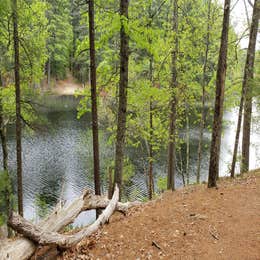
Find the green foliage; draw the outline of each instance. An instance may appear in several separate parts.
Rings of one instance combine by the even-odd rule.
[[[0,171],[0,226],[4,223],[6,222],[7,216],[7,204],[6,197],[8,193],[10,197],[9,198],[10,202],[12,200],[11,191],[11,185],[8,173],[5,171]]]
[[[36,197],[35,202],[37,209],[37,215],[41,218],[45,218],[49,211],[48,203],[45,199],[45,198],[39,195],[37,196]]]
[[[26,84],[23,83],[21,86],[21,91],[22,95],[21,97],[22,103],[21,110],[21,114],[23,122],[28,126],[31,126],[37,122],[41,124],[40,119],[38,113],[34,107],[32,100],[34,100],[34,101],[38,99],[38,95],[37,91],[31,88]],[[4,88],[0,88],[0,95],[2,102],[3,108],[3,112],[6,123],[7,123],[11,124],[15,122],[16,115],[15,104],[15,89],[14,85],[8,85],[10,86]]]
[[[101,127],[106,128],[109,132],[109,141],[107,145],[111,151],[115,143],[118,99],[120,60],[119,56],[120,42],[120,29],[122,24],[129,37],[130,43],[129,75],[126,142],[129,147],[141,148],[146,154],[146,160],[156,162],[161,151],[167,147],[168,140],[169,112],[169,102],[171,96],[175,96],[177,103],[177,132],[176,137],[177,151],[181,151],[181,145],[185,142],[184,137],[178,134],[186,123],[187,118],[194,117],[192,124],[198,125],[201,117],[201,107],[202,85],[205,84],[206,100],[209,110],[208,114],[212,115],[212,102],[215,96],[215,84],[223,9],[216,1],[211,1],[211,12],[208,20],[208,1],[178,0],[179,19],[178,24],[179,32],[172,31],[172,21],[173,7],[171,1],[130,1],[129,10],[129,19],[118,14],[119,2],[112,0],[96,0],[95,5],[96,52],[99,119],[102,123]],[[86,86],[83,91],[76,94],[80,99],[78,107],[78,119],[90,111],[90,88],[87,83],[89,79],[89,48],[87,3],[69,0],[49,0],[45,1],[35,0],[26,1],[18,0],[19,11],[18,15],[20,44],[22,111],[22,117],[29,125],[37,120],[37,113],[31,101],[36,99],[39,95],[35,88],[43,78],[49,60],[51,75],[58,79],[64,78],[69,70],[81,82]],[[4,84],[0,91],[0,96],[3,103],[3,111],[4,117],[9,123],[13,123],[15,119],[15,99],[13,67],[14,63],[13,52],[13,33],[11,27],[12,15],[10,1],[6,0],[1,0],[0,5],[1,24],[0,29],[0,74]],[[237,37],[231,25],[228,50],[228,61],[225,100],[225,108],[232,108],[238,104],[240,96],[244,62],[246,53],[237,47]],[[171,80],[172,51],[176,39],[178,39],[178,57],[176,61],[178,77],[178,88],[173,90],[169,87]],[[127,158],[124,162],[124,185],[128,184],[135,171],[134,166]],[[207,38],[209,38],[208,59],[205,76],[203,69],[206,56],[205,52]],[[257,85],[260,77],[251,82],[254,87],[253,96],[259,96]],[[114,166],[110,156],[102,166],[103,170]],[[158,186],[160,190],[165,189],[166,181],[163,177],[158,179]],[[44,213],[46,206],[45,201],[37,199],[37,203]],[[256,66],[256,75],[258,75],[260,66]],[[149,153],[152,146],[153,155],[151,159]],[[134,193],[139,194],[137,189]]]
[[[203,72],[207,36],[208,32],[209,42],[208,59],[205,78],[206,101],[209,106],[209,115],[212,114],[212,101],[215,95],[215,87],[216,71],[222,21],[222,7],[214,1],[211,2],[210,18],[208,21],[208,2],[203,0],[195,1],[179,1],[179,29],[178,33],[172,31],[172,4],[169,0],[164,2],[159,6],[156,0],[131,2],[129,6],[129,18],[128,23],[125,17],[120,17],[117,11],[117,5],[115,1],[106,1],[99,0],[95,7],[97,63],[97,77],[100,96],[99,101],[99,118],[101,122],[107,122],[107,128],[110,133],[109,144],[113,145],[115,141],[118,90],[119,78],[119,31],[122,23],[130,39],[129,79],[128,98],[127,132],[126,141],[128,146],[145,149],[147,156],[147,161],[151,160],[156,161],[158,154],[167,147],[168,135],[169,101],[172,91],[169,87],[171,76],[171,54],[174,41],[178,38],[179,46],[177,63],[178,81],[178,89],[173,93],[177,100],[177,129],[181,129],[186,123],[186,116],[194,118],[192,124],[198,125],[201,117],[201,104]],[[230,33],[228,73],[226,88],[226,107],[232,107],[237,104],[241,86],[238,79],[241,75],[241,66],[244,61],[244,57],[236,47],[236,34],[231,26]],[[90,91],[88,87],[84,92],[78,108],[78,118],[90,111]],[[77,41],[77,54],[89,48],[89,41],[87,33],[82,41]],[[81,25],[88,27],[88,18],[82,7]],[[184,137],[176,135],[177,149],[185,142]],[[153,149],[153,158],[149,158],[149,144]],[[149,119],[152,114],[152,127]],[[206,32],[209,25],[210,31]]]
[[[66,0],[67,1],[61,0],[57,0],[53,1],[48,1],[48,7],[46,15],[48,20],[48,24],[47,28],[48,32],[47,46],[48,54],[48,58],[50,59],[51,67],[51,74],[59,79],[65,78],[68,69],[70,64],[70,55],[72,44],[72,28],[70,20],[70,1]]]
[[[159,191],[161,192],[166,190],[167,188],[167,178],[165,177],[159,177],[157,181],[157,186]]]

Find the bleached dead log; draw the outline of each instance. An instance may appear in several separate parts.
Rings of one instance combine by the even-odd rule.
[[[99,196],[93,195],[89,190],[85,190],[83,195],[77,198],[72,202],[62,207],[58,207],[45,219],[41,221],[38,225],[45,231],[55,232],[60,231],[69,224],[73,222],[78,215],[82,212],[88,210],[102,208],[106,208],[110,200],[103,196]],[[36,249],[36,245],[31,241],[26,238],[22,237],[12,241],[7,240],[1,241],[0,246],[0,260],[10,259],[13,260],[24,260],[30,258]],[[131,202],[123,203],[117,202],[116,210],[120,211],[125,213],[130,207],[135,206],[140,204],[140,202]]]
[[[107,222],[115,210],[119,199],[119,190],[116,185],[113,196],[108,205],[102,213],[95,222],[91,225],[84,228],[80,231],[75,234],[71,235],[60,234],[56,232],[45,231],[39,226],[33,224],[16,213],[13,213],[9,221],[9,225],[16,231],[20,233],[31,240],[39,244],[44,245],[54,245],[58,246],[62,248],[69,248],[81,241],[84,238],[89,236],[98,230],[100,226],[101,226]]]

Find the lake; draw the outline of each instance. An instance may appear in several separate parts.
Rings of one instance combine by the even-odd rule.
[[[22,140],[23,152],[23,178],[24,200],[24,216],[36,222],[50,211],[60,199],[67,202],[80,195],[85,188],[93,189],[92,136],[90,115],[86,115],[78,121],[76,112],[77,100],[72,96],[49,97],[49,107],[44,109],[43,113],[48,121],[48,129],[31,133],[25,132]],[[127,183],[125,194],[125,200],[143,200],[148,196],[145,168],[147,162],[145,153],[141,149],[128,147],[126,150],[133,174]],[[220,176],[227,175],[231,162],[237,116],[237,109],[225,113],[224,118],[225,119],[220,160]],[[102,181],[102,192],[107,193],[107,174],[109,166],[114,157],[114,147],[108,143],[109,132],[104,129],[100,129],[100,153]],[[250,169],[260,167],[260,135],[259,126],[256,119],[253,125],[250,154]],[[190,131],[190,183],[195,182],[195,176],[197,164],[197,151],[199,131],[198,127],[192,127]],[[158,192],[157,182],[158,178],[167,176],[167,160],[166,151],[161,151],[154,165],[155,188]],[[8,136],[9,162],[11,173],[15,176],[16,165],[15,142],[15,132],[11,126]],[[201,180],[207,180],[210,140],[211,136],[209,132],[204,133],[204,144],[208,148],[204,148],[201,172]],[[86,213],[82,213],[74,224],[78,226],[92,222],[95,217],[95,212],[91,211]],[[181,168],[185,169],[185,165],[181,164],[179,154],[177,158],[179,171],[176,178],[176,187],[183,186],[182,176],[179,172]],[[254,105],[253,116],[260,116]],[[180,131],[180,135],[185,135],[185,129]],[[185,142],[182,146],[182,151],[185,151]],[[183,161],[187,155],[182,154]],[[2,153],[0,158],[2,162]]]

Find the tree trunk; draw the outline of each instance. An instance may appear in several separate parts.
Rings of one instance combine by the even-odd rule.
[[[45,219],[40,222],[39,225],[44,232],[56,232],[60,231],[65,227],[74,221],[75,218],[82,212],[88,210],[102,208],[106,208],[110,201],[104,196],[93,195],[88,189],[82,195],[69,204],[62,207],[58,207]],[[0,246],[0,259],[4,259],[21,260],[28,259],[33,254],[36,249],[36,245],[26,238],[21,237],[13,241],[7,240],[1,241]],[[117,210],[124,213],[131,207],[140,205],[140,202],[131,202],[123,203],[117,202]]]
[[[49,89],[51,86],[51,57],[49,56],[47,64],[47,83]]]
[[[219,161],[221,141],[222,122],[223,114],[224,91],[225,87],[226,67],[227,60],[228,38],[229,25],[230,11],[230,0],[225,0],[224,7],[224,12],[223,23],[219,56],[217,73],[216,80],[216,89],[215,106],[213,126],[212,133],[212,137],[210,153],[209,173],[208,180],[208,188],[216,187],[216,181],[219,175]]]
[[[95,32],[94,9],[94,0],[88,0],[89,12],[89,33],[90,55],[90,73],[91,89],[92,119],[92,125],[93,143],[94,177],[95,188],[95,192],[96,196],[101,194],[100,185],[100,172],[99,153],[99,149],[98,122],[97,101],[96,78],[96,63],[95,58],[96,60],[95,49]],[[99,213],[97,210],[97,218]]]
[[[208,56],[210,40],[209,38],[210,36],[210,25],[211,5],[211,0],[208,0],[208,14],[207,27],[206,44],[204,62],[203,67],[202,86],[202,95],[201,99],[202,103],[202,108],[200,124],[199,142],[198,147],[198,155],[197,172],[196,179],[197,183],[200,183],[200,175],[201,165],[202,155],[203,139],[205,124],[206,117],[205,110],[205,105],[206,93],[205,89],[206,85],[206,77],[208,61]]]
[[[113,196],[109,203],[103,212],[94,223],[89,226],[87,226],[80,231],[74,234],[70,235],[60,234],[56,232],[45,231],[42,227],[34,225],[27,220],[15,213],[14,212],[9,220],[9,225],[16,231],[20,233],[31,240],[41,245],[55,245],[61,248],[69,248],[75,245],[80,242],[84,238],[89,236],[98,230],[100,226],[104,225],[109,219],[113,213],[116,209],[119,198],[119,190],[116,185]]]
[[[108,198],[111,199],[113,194],[113,178],[112,171],[112,167],[108,167]]]
[[[11,194],[11,183],[8,168],[8,152],[7,143],[6,130],[6,126],[4,120],[3,102],[2,97],[2,93],[0,96],[0,135],[2,148],[3,160],[3,170],[4,170],[7,177],[7,183],[5,183],[5,192],[6,214],[7,218],[10,215],[11,211],[11,204],[10,200]],[[3,88],[4,87],[3,82],[1,72],[0,73],[0,87],[1,87],[3,91]],[[12,233],[10,229],[8,227],[8,237],[10,237]]]
[[[128,76],[128,72],[129,50],[129,38],[124,27],[125,19],[128,19],[128,8],[129,0],[121,0],[120,3],[121,28],[120,31],[120,71],[119,94],[118,118],[117,127],[116,145],[115,164],[115,175],[114,182],[119,185],[120,195],[120,199],[121,201],[122,185],[122,174],[124,158],[124,151],[125,143],[126,127],[127,105],[127,98]]]
[[[8,151],[7,147],[6,130],[6,126],[4,120],[4,114],[3,107],[2,94],[0,97],[0,135],[2,147],[3,161],[3,169],[6,171],[8,171]],[[3,82],[1,72],[0,75],[0,86],[3,90]]]
[[[169,130],[168,153],[168,172],[167,185],[167,189],[170,189],[175,190],[175,156],[176,129],[176,118],[177,114],[176,112],[177,102],[177,98],[176,98],[178,82],[177,81],[177,68],[178,46],[178,35],[177,37],[178,31],[178,0],[174,0],[173,5],[174,5],[173,22],[172,28],[175,33],[175,45],[172,52],[172,65],[171,72],[172,76],[170,85],[171,97],[170,103]]]
[[[190,134],[189,117],[188,105],[186,102],[186,171],[187,181],[187,185],[189,185],[189,178],[190,178],[189,174],[190,158]]]
[[[149,198],[151,201],[154,191],[153,174],[153,147],[152,143],[153,133],[153,112],[152,99],[150,96],[150,100],[149,104],[150,108],[149,114],[150,128],[150,132],[149,149]]]
[[[185,179],[185,174],[183,168],[183,162],[182,153],[181,148],[178,153],[179,157],[179,159],[178,159],[180,163],[180,168],[178,168],[178,164],[176,160],[176,166],[177,170],[181,173],[183,185],[184,187],[186,186]],[[188,181],[187,179],[187,183],[188,185]],[[177,159],[177,156],[176,157]]]
[[[249,160],[250,138],[251,125],[252,109],[252,88],[253,74],[255,55],[255,48],[258,28],[259,24],[260,10],[260,0],[255,0],[253,11],[252,21],[251,25],[249,45],[247,53],[247,59],[245,67],[245,71],[243,84],[245,93],[244,92],[245,98],[244,110],[243,125],[242,151],[241,173],[249,171]]]
[[[13,0],[12,2],[13,22],[13,29],[14,51],[14,58],[15,62],[14,66],[15,78],[15,84],[16,106],[16,143],[17,165],[17,173],[18,195],[18,211],[21,216],[23,216],[23,195],[22,172],[22,144],[21,140],[22,136],[21,117],[20,91],[20,77],[19,44],[18,23],[17,0]]]
[[[152,145],[153,139],[153,98],[154,97],[150,96],[149,107],[149,125],[150,129],[149,134],[149,198],[151,201],[154,192],[153,173],[153,143]],[[150,82],[152,88],[153,86],[153,58],[154,57],[150,56],[150,62],[149,60],[150,66],[149,65]]]

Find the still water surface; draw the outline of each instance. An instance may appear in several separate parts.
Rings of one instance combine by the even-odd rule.
[[[37,221],[44,215],[52,209],[60,199],[67,202],[67,203],[80,194],[84,188],[88,188],[93,189],[93,185],[92,170],[93,166],[92,159],[92,142],[90,117],[86,116],[78,120],[76,108],[77,102],[73,97],[67,96],[54,98],[52,107],[44,110],[44,114],[48,121],[48,130],[39,132],[29,133],[25,133],[22,141],[23,149],[23,171],[24,207],[25,217],[32,220]],[[142,199],[147,197],[147,192],[146,177],[144,171],[145,154],[141,150],[128,148],[127,152],[135,174],[131,178],[126,189],[126,198],[129,200]],[[236,109],[225,113],[225,123],[221,153],[220,164],[221,176],[228,174],[228,168],[230,164],[234,140],[234,130],[236,126],[237,113]],[[102,177],[102,189],[104,194],[107,189],[107,185],[105,177],[104,177],[108,167],[113,159],[114,147],[107,143],[108,133],[106,130],[100,130],[100,137],[101,169]],[[195,127],[190,129],[190,183],[194,182],[197,162],[197,149],[199,132],[198,128]],[[260,136],[259,125],[256,121],[253,125],[252,143],[250,161],[250,168],[255,168],[260,167]],[[154,166],[155,182],[155,187],[158,177],[166,177],[166,152],[162,150]],[[14,131],[9,131],[11,132],[8,139],[9,159],[9,166],[14,174],[16,167],[15,158],[15,140]],[[81,225],[92,222],[95,217],[95,212],[91,211],[90,212],[81,214],[76,221],[76,225]],[[206,180],[207,176],[209,152],[208,148],[204,148],[202,166],[201,172],[202,180]],[[181,174],[179,172],[176,179],[176,186],[180,187],[183,183]],[[210,146],[210,134],[205,132],[204,139],[204,144]],[[254,110],[254,115],[259,116],[259,111]],[[185,135],[184,129],[180,134]],[[185,143],[182,150],[185,151]],[[179,163],[178,168],[182,168]],[[185,154],[181,157],[186,158]]]

